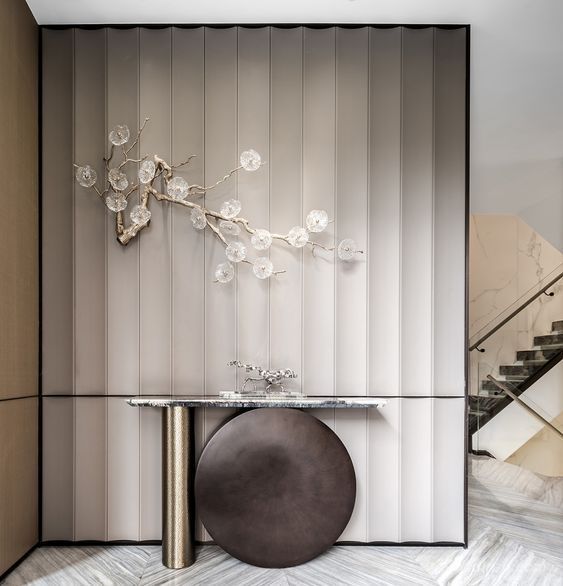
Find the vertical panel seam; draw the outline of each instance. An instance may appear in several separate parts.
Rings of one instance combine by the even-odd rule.
[[[174,239],[175,211],[173,211],[172,206],[168,206],[169,224],[170,228],[168,236],[169,240],[169,327],[170,334],[169,341],[169,394],[173,395],[175,391],[174,382],[174,344],[175,332],[173,315],[174,311]],[[173,135],[174,131],[173,120],[174,96],[173,58],[174,32],[174,27],[171,26],[169,30],[169,71],[170,85],[169,108],[169,150],[170,160],[173,164]]]
[[[239,49],[239,41],[240,27],[236,26],[236,59],[235,63],[236,71],[236,88],[235,95],[236,125],[235,132],[236,152],[240,152],[240,131],[239,84],[239,62],[240,58]],[[233,317],[235,324],[234,330],[235,336],[235,358],[239,359],[239,317],[240,301],[239,278],[239,270],[238,263],[235,264],[236,278],[234,286],[235,290],[235,309]],[[238,201],[239,198],[239,174],[235,173],[235,196]],[[235,390],[239,389],[239,369],[237,368],[234,373]]]
[[[75,307],[76,294],[75,279],[75,243],[76,239],[75,230],[75,193],[76,189],[75,184],[73,180],[72,187],[72,265],[72,332],[72,394],[76,396],[76,349],[75,344],[76,340]],[[76,31],[74,28],[72,31],[72,151],[73,163],[75,162],[76,148],[75,131],[76,111]],[[72,474],[73,493],[72,514],[72,536],[74,541],[76,534],[76,400],[74,396],[72,400],[73,420],[73,451]]]
[[[339,38],[337,26],[334,26],[334,41],[334,119],[333,175],[333,196],[334,226],[333,247],[337,240],[338,230],[338,42]],[[333,280],[333,338],[332,342],[333,366],[333,396],[336,396],[337,354],[337,319],[338,297],[339,270],[337,270],[337,263],[333,262],[332,266]],[[333,428],[336,429],[336,411],[333,409]]]
[[[138,331],[137,342],[137,348],[138,362],[137,366],[138,382],[138,393],[142,394],[141,363],[141,301],[142,297],[141,280],[141,264],[140,260],[141,242],[139,241],[137,248],[137,263],[138,269],[137,273],[138,283],[138,296],[137,311],[138,315],[137,324]],[[141,409],[138,409],[138,443],[139,447],[138,456],[138,485],[139,489],[138,496],[138,503],[137,536],[140,540],[142,532],[142,440],[142,416]],[[141,100],[141,29],[137,27],[137,128],[140,128]],[[141,151],[141,137],[138,144],[139,155]]]
[[[272,26],[268,27],[268,48],[269,52],[268,61],[268,159],[269,163],[268,170],[268,230],[271,230],[271,187],[272,165]],[[267,358],[268,368],[271,369],[271,355],[272,333],[271,321],[272,305],[271,301],[272,297],[272,282],[269,278],[268,283],[267,315],[268,317],[268,343]],[[268,258],[271,258],[271,250],[268,248]]]
[[[366,241],[365,245],[366,257],[370,249],[370,210],[371,168],[370,164],[371,156],[371,119],[370,96],[371,74],[371,30],[369,26],[366,30],[367,40],[367,52],[366,67],[367,65],[366,101],[366,179]],[[371,510],[371,503],[369,498],[370,490],[370,464],[371,460],[369,414],[369,410],[365,409],[365,442],[366,448],[365,461],[366,475],[365,479],[366,489],[365,506],[366,510],[365,541],[369,541],[369,533]],[[370,291],[370,263],[366,262],[365,286],[366,294],[365,300],[366,304],[365,358],[365,393],[368,397],[370,393],[369,385],[370,363],[370,341],[369,337],[370,309],[369,299]]]
[[[105,380],[105,394],[108,395],[108,226],[107,217],[104,209],[104,244],[105,276]],[[109,483],[108,479],[109,459],[109,419],[108,400],[106,397],[105,404],[105,538],[109,540]],[[104,28],[104,76],[105,90],[104,94],[105,100],[104,107],[105,129],[107,135],[108,121],[108,29]],[[104,140],[104,151],[107,147],[107,142]]]
[[[398,395],[402,395],[402,296],[402,207],[403,185],[403,149],[404,145],[403,134],[403,106],[404,108],[403,99],[404,95],[403,88],[404,81],[403,68],[404,52],[403,48],[404,42],[404,28],[400,27],[400,34],[400,120],[399,187],[399,215],[398,222],[399,226],[398,243],[398,286],[398,346],[397,350],[398,356],[398,380]],[[398,540],[402,541],[402,460],[401,456],[402,450],[402,399],[398,399],[398,416],[397,467],[398,481],[397,532]]]
[[[305,100],[305,28],[303,25],[301,28],[301,157],[300,180],[301,184],[300,195],[300,222],[303,222],[304,193],[304,168],[305,154],[304,150]],[[301,299],[300,323],[301,341],[301,379],[300,383],[302,392],[305,385],[305,343],[304,320],[305,295],[304,258],[302,248],[298,253],[300,260],[300,277]]]

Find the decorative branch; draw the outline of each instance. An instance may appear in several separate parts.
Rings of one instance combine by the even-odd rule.
[[[200,197],[219,186],[241,170],[252,172],[264,165],[259,154],[253,150],[244,151],[240,157],[240,165],[230,171],[215,183],[208,186],[190,185],[183,177],[174,175],[174,170],[189,164],[194,155],[176,165],[171,165],[157,155],[130,158],[129,153],[138,144],[149,118],[145,118],[133,142],[128,145],[131,133],[126,125],[119,125],[113,128],[109,134],[111,145],[109,155],[103,159],[107,178],[103,191],[97,185],[97,172],[89,165],[76,165],[76,179],[81,186],[93,189],[99,197],[103,199],[108,209],[116,214],[116,233],[119,244],[126,245],[144,229],[150,225],[151,215],[149,204],[151,196],[159,202],[181,205],[191,210],[191,223],[196,230],[209,230],[225,248],[226,261],[218,265],[215,272],[215,282],[226,283],[234,278],[234,263],[249,264],[257,278],[264,279],[286,272],[282,270],[275,270],[268,256],[261,256],[253,260],[247,259],[247,246],[238,238],[243,231],[250,236],[251,246],[258,251],[267,251],[274,241],[281,241],[294,248],[310,247],[313,253],[319,248],[332,253],[336,249],[310,239],[310,235],[324,231],[332,221],[324,210],[313,210],[307,216],[306,227],[294,226],[285,234],[270,233],[267,229],[254,228],[246,218],[240,216],[241,204],[237,199],[231,199],[223,203],[219,212],[192,201],[188,197]],[[353,240],[345,239],[338,246],[337,251],[339,259],[348,261],[363,253]],[[129,197],[139,190],[139,204],[134,206],[129,213],[129,226],[125,221],[124,211],[127,207]],[[130,163],[139,165],[137,182],[130,184],[124,169]],[[159,191],[154,185],[159,177],[163,181],[166,193]],[[121,161],[112,168],[112,162],[117,150],[121,156]]]

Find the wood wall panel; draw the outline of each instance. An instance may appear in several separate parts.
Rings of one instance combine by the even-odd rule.
[[[427,396],[433,394],[432,381],[432,335],[433,207],[433,28],[421,29],[404,29],[402,39],[402,144],[401,247],[401,395],[416,395]]]
[[[336,209],[335,201],[336,113],[336,28],[312,29],[304,28],[303,63],[303,217],[300,225],[304,225],[306,215],[313,209],[325,209],[330,218],[334,218]],[[333,395],[335,391],[334,366],[335,340],[335,270],[333,253],[317,250],[314,256],[306,249],[303,254],[303,390],[309,395]],[[314,237],[322,244],[332,247],[335,243],[334,229]]]
[[[74,222],[73,199],[74,187],[73,148],[74,137],[73,122],[74,98],[73,75],[74,29],[60,31],[42,30],[43,56],[42,123],[43,146],[42,153],[42,264],[43,268],[42,287],[42,391],[46,394],[65,394],[74,392],[74,287],[73,266]]]
[[[139,358],[139,239],[134,239],[125,248],[117,242],[115,231],[115,217],[106,212],[107,255],[107,394],[136,394],[140,393],[139,378],[140,363]],[[107,29],[107,116],[106,135],[104,142],[107,156],[109,153],[107,133],[118,124],[127,124],[134,137],[139,129],[139,29],[122,30]],[[126,219],[132,207],[138,203],[138,196],[132,196],[125,212]],[[136,146],[129,155],[133,158],[138,158],[139,150]],[[99,208],[101,202],[96,202]],[[131,169],[136,170],[134,164]]]
[[[463,161],[464,31],[390,28],[201,28],[101,30],[87,39],[107,38],[107,82],[105,131],[124,120],[134,132],[146,114],[152,117],[137,153],[156,153],[177,163],[190,153],[199,156],[180,172],[191,183],[212,184],[237,165],[240,151],[254,147],[267,163],[254,173],[243,172],[207,194],[206,203],[217,209],[226,198],[239,197],[246,218],[277,233],[302,224],[311,209],[326,209],[334,223],[315,239],[328,246],[349,235],[368,253],[350,265],[335,261],[333,252],[300,250],[278,245],[268,252],[276,267],[288,272],[265,283],[254,279],[248,266],[238,267],[238,279],[224,286],[214,282],[215,266],[226,257],[213,236],[193,230],[187,211],[152,202],[152,226],[126,248],[117,245],[109,216],[91,243],[92,250],[74,248],[72,198],[47,174],[45,200],[58,207],[46,222],[44,268],[61,279],[48,285],[44,303],[63,323],[49,323],[45,339],[53,343],[57,332],[70,337],[70,358],[57,347],[44,350],[47,395],[88,388],[109,397],[65,399],[45,398],[45,455],[58,475],[44,471],[46,532],[55,540],[95,533],[101,539],[158,539],[160,534],[161,425],[159,409],[131,409],[122,394],[214,394],[242,382],[242,374],[225,365],[232,358],[295,368],[300,378],[292,383],[310,394],[370,394],[390,397],[388,406],[378,411],[317,410],[312,412],[340,435],[354,462],[358,482],[357,507],[341,539],[363,541],[463,541],[463,399],[431,398],[435,395],[463,394],[463,357],[459,352],[463,327]],[[107,343],[88,365],[88,385],[72,368],[72,353],[91,344],[80,325],[73,338],[73,313],[86,302],[72,306],[73,256],[105,258],[107,273],[91,284],[107,305],[98,334],[107,327]],[[48,30],[44,60],[62,92],[63,111],[47,87],[43,114],[58,121],[56,128],[47,125],[49,145],[57,145],[66,132],[73,134],[72,112],[90,108],[73,76],[73,33]],[[196,413],[196,453],[234,411],[207,409]],[[93,461],[92,471],[77,463],[86,453]],[[105,373],[107,360],[107,388],[90,382]],[[446,268],[454,264],[461,269],[448,279]],[[199,523],[198,539],[211,539]],[[69,259],[58,267],[55,252]],[[443,354],[456,356],[444,366]],[[89,441],[98,443],[91,457]],[[55,71],[55,57],[63,66]]]
[[[38,496],[37,492],[38,480],[38,427],[37,422],[38,398],[24,398],[16,400],[0,401],[0,554],[0,572],[3,573],[38,542]]]
[[[74,199],[74,343],[75,369],[74,383],[76,394],[106,394],[106,210],[92,190],[84,188],[75,182]],[[74,64],[74,161],[80,165],[90,164],[97,170],[100,186],[104,181],[104,170],[101,160],[106,154],[106,29],[91,30],[79,29],[75,31]]]

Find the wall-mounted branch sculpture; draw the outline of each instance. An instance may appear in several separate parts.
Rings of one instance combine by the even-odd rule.
[[[151,216],[149,205],[151,196],[160,202],[165,201],[191,209],[191,221],[195,230],[203,230],[208,228],[224,246],[227,260],[216,267],[215,278],[217,282],[226,283],[232,280],[235,273],[233,263],[243,263],[251,265],[255,276],[263,280],[286,271],[275,270],[268,256],[261,256],[252,260],[247,257],[247,246],[237,238],[244,232],[249,235],[252,247],[260,252],[267,251],[274,241],[281,241],[295,248],[310,247],[313,253],[317,247],[327,251],[335,250],[310,239],[310,235],[324,231],[331,222],[325,210],[311,210],[306,219],[306,227],[294,226],[285,234],[272,233],[265,229],[252,227],[249,221],[239,215],[242,206],[239,200],[231,199],[222,204],[218,212],[192,200],[202,196],[226,181],[241,169],[250,172],[258,170],[264,163],[258,153],[251,149],[240,154],[240,165],[230,171],[215,183],[209,186],[191,185],[181,176],[174,175],[174,170],[188,164],[195,155],[191,155],[184,161],[176,165],[171,165],[157,155],[145,155],[138,159],[131,158],[129,154],[138,143],[149,118],[143,122],[135,139],[130,143],[130,131],[126,125],[118,125],[108,134],[111,145],[109,156],[103,159],[106,177],[105,186],[102,191],[97,185],[98,174],[90,165],[76,165],[75,178],[81,186],[93,189],[104,202],[108,209],[116,214],[116,232],[119,243],[126,245],[150,224]],[[340,241],[337,250],[338,257],[344,261],[350,261],[362,252],[351,238]],[[126,225],[124,215],[130,196],[138,190],[140,202],[131,209],[129,216],[130,224]],[[131,184],[124,169],[129,164],[140,164],[136,182]],[[163,179],[166,193],[161,192],[154,186],[158,178]],[[121,161],[111,166],[117,151],[121,156]]]

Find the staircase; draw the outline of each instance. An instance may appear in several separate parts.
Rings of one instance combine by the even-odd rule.
[[[552,323],[552,329],[549,334],[534,337],[534,348],[517,352],[515,364],[499,366],[499,379],[509,385],[514,394],[520,395],[559,362],[563,359],[563,320],[559,320]],[[478,394],[469,397],[469,431],[470,437],[513,401],[491,380],[480,380]]]

